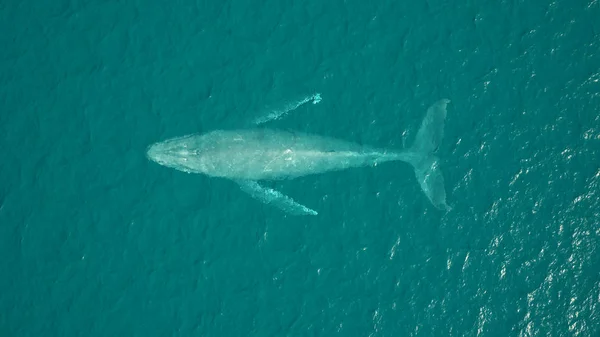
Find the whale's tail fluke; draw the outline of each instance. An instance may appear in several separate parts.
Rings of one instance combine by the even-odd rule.
[[[441,142],[443,136],[446,114],[446,108],[450,100],[446,99],[441,99],[429,107],[416,136],[413,144],[409,151],[412,155],[409,161],[414,168],[417,179],[424,193],[436,208],[448,211],[452,208],[447,205],[443,174],[439,165],[439,159],[435,154]]]

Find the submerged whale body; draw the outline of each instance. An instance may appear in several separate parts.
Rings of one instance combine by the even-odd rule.
[[[316,215],[317,212],[295,201],[289,197],[273,189],[261,186],[257,181],[291,179],[303,176],[377,164],[392,161],[403,161],[413,166],[417,180],[425,195],[436,208],[443,210],[449,210],[446,200],[443,175],[438,165],[438,158],[434,155],[442,139],[448,99],[442,99],[429,108],[411,147],[405,150],[395,151],[368,147],[332,138],[302,133],[261,128],[233,130],[218,130],[200,135],[189,135],[171,139],[151,145],[147,151],[148,158],[161,165],[185,172],[203,174],[213,177],[225,178],[236,182],[242,190],[261,202],[273,205],[290,214],[299,215]]]

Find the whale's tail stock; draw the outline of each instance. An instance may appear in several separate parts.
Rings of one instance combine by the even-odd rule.
[[[413,145],[407,151],[412,154],[409,163],[413,166],[416,177],[424,193],[435,207],[441,210],[449,211],[451,208],[446,202],[446,196],[444,180],[442,172],[439,166],[439,159],[435,154],[441,142],[443,136],[446,114],[446,108],[450,100],[446,99],[441,99],[429,107],[415,138]]]

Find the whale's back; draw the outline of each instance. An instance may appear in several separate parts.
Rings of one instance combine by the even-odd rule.
[[[377,155],[372,149],[356,144],[326,137],[282,130],[260,129],[251,130],[220,130],[211,132],[200,137],[202,146],[199,153],[205,166],[203,170],[206,175],[235,179],[264,180],[288,179],[310,174],[314,174],[356,166],[361,166],[373,160]]]

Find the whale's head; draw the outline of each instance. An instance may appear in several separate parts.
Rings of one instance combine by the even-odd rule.
[[[159,164],[160,165],[190,173],[202,173],[204,165],[202,157],[198,150],[194,146],[192,136],[184,136],[152,144],[146,149],[146,155],[148,159]]]

